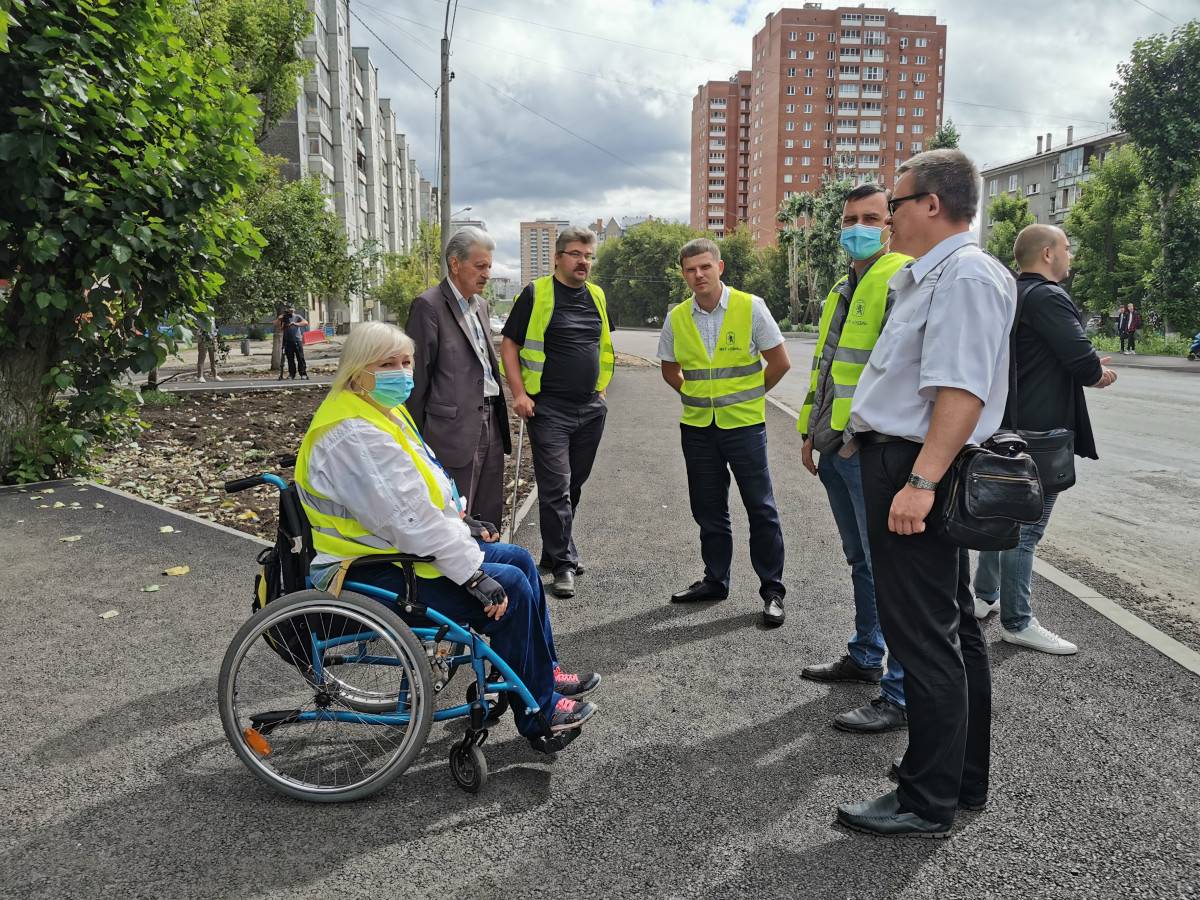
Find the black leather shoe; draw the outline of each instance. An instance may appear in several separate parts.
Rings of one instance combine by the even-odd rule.
[[[574,574],[577,576],[582,576],[585,572],[585,568],[581,561],[574,564]]]
[[[836,818],[838,823],[854,831],[881,836],[943,839],[949,836],[952,825],[929,821],[913,813],[900,811],[897,793],[893,791],[874,800],[838,806]]]
[[[671,595],[670,600],[674,603],[682,603],[706,601],[718,601],[726,599],[728,595],[727,590],[715,584],[701,580],[694,583],[688,588]]]
[[[770,595],[764,600],[763,621],[764,625],[771,627],[777,627],[783,624],[785,619],[785,612],[782,598],[775,595]]]
[[[575,593],[574,574],[571,569],[567,569],[562,572],[555,575],[553,581],[552,590],[556,597],[567,598],[573,597]]]
[[[866,705],[835,716],[834,725],[840,730],[858,733],[882,733],[907,728],[907,715],[905,710],[883,697],[878,697]]]
[[[881,680],[884,671],[882,667],[864,668],[855,663],[851,657],[844,655],[837,662],[803,667],[800,677],[825,682],[855,682],[873,684],[878,684]]]
[[[985,793],[981,799],[977,798],[971,798],[960,796],[957,805],[957,809],[975,812],[985,811],[988,800]],[[888,776],[893,781],[899,781],[899,773],[903,757],[896,757],[889,767]]]

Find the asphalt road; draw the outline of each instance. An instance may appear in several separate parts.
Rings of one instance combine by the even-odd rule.
[[[1176,368],[1140,368],[1138,359],[1113,355],[1119,378],[1111,388],[1086,392],[1101,460],[1078,460],[1078,485],[1061,495],[1044,539],[1042,554],[1078,578],[1127,603],[1167,627],[1184,623],[1171,631],[1194,646],[1200,644],[1200,365],[1183,362]],[[793,368],[771,394],[798,411],[806,395],[815,339],[789,339],[787,344]],[[615,335],[616,349],[654,359],[658,333],[620,330]],[[799,439],[788,436],[796,462],[780,472],[798,471]]]
[[[0,490],[0,563],[6,575],[9,699],[0,727],[0,896],[16,898],[473,898],[946,898],[1194,898],[1200,896],[1200,681],[1047,583],[1037,585],[1043,608],[1084,645],[1076,658],[1047,657],[993,643],[995,694],[993,778],[989,811],[963,815],[949,842],[890,841],[842,832],[831,823],[835,804],[888,791],[886,766],[905,747],[903,732],[869,739],[832,730],[831,716],[874,695],[868,686],[829,687],[798,679],[799,666],[841,654],[852,619],[850,584],[824,497],[815,480],[776,478],[787,540],[788,623],[763,632],[744,541],[738,539],[733,593],[724,603],[689,609],[671,607],[665,596],[700,573],[696,529],[688,514],[676,424],[678,405],[653,370],[621,368],[611,390],[609,425],[577,519],[577,539],[589,568],[573,601],[551,601],[558,648],[569,667],[603,671],[599,716],[556,761],[532,754],[507,720],[494,730],[486,748],[493,779],[477,798],[455,788],[445,762],[458,727],[435,726],[425,751],[409,773],[371,801],[331,809],[285,800],[254,781],[225,743],[215,711],[215,678],[226,644],[248,613],[256,542],[93,487],[53,485],[60,509],[16,490]],[[769,410],[772,468],[778,474],[792,466],[791,422]],[[192,571],[179,579],[160,575],[164,567],[187,563]],[[526,524],[518,539],[536,549],[537,525]],[[745,515],[734,501],[734,528],[745,535]]]

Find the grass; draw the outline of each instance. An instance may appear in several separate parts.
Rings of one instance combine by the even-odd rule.
[[[174,393],[157,390],[144,390],[141,394],[142,402],[144,406],[157,408],[166,407],[171,407],[177,405],[181,402],[181,398]]]
[[[1174,337],[1169,339],[1159,334],[1139,334],[1136,343],[1136,349],[1139,354],[1183,357],[1187,355],[1191,341],[1182,337]],[[1096,350],[1102,353],[1120,353],[1120,343],[1119,338],[1099,335],[1095,335],[1091,339]]]

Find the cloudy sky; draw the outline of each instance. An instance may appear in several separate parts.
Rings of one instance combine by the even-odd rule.
[[[751,0],[459,0],[452,40],[452,210],[471,205],[469,216],[483,219],[498,242],[496,274],[519,275],[519,221],[557,216],[582,224],[595,219],[648,214],[683,221],[687,220],[690,108],[697,85],[750,66],[751,37],[780,3]],[[964,149],[982,166],[1032,153],[1039,133],[1052,132],[1058,145],[1072,123],[1077,137],[1104,130],[1110,119],[1111,84],[1134,39],[1173,28],[1198,12],[1197,0],[954,0],[935,7],[898,7],[905,12],[935,12],[948,29],[946,111],[961,129]],[[380,95],[390,96],[425,176],[435,182],[435,97],[445,0],[351,0],[353,42],[369,46],[380,71]]]

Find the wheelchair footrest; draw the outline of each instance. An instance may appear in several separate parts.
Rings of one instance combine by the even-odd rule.
[[[581,729],[576,729],[528,738],[530,745],[535,751],[546,754],[552,754],[562,750],[580,735]]]

